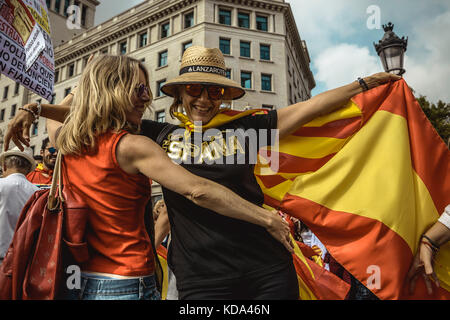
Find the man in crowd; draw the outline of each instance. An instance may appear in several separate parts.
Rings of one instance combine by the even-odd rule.
[[[35,170],[27,175],[27,179],[38,187],[41,188],[50,188],[52,180],[54,166],[55,166],[57,155],[57,151],[55,147],[51,143],[48,138],[43,140],[41,149],[40,153],[42,157],[42,167],[38,166]]]
[[[15,148],[1,154],[0,157],[0,163],[3,172],[3,176],[0,180],[0,265],[12,240],[17,222],[21,213],[22,209],[31,196],[39,189],[26,179],[26,175],[34,169],[35,163],[31,148],[26,149],[22,153],[16,146]]]

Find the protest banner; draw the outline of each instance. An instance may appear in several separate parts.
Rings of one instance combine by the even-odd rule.
[[[54,54],[52,42],[50,35],[50,26],[47,7],[45,0],[0,0],[0,72],[16,82],[21,84],[38,95],[50,101],[53,92],[54,80]]]

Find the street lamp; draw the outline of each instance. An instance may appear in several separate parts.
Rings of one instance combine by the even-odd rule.
[[[403,69],[404,59],[404,54],[407,48],[408,39],[403,37],[400,39],[393,31],[394,26],[390,21],[388,24],[383,26],[385,33],[382,39],[378,44],[374,43],[375,48],[380,58],[383,65],[385,71],[399,75],[403,75],[405,73],[405,69]]]

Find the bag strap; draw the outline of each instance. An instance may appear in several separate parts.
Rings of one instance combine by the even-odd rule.
[[[48,198],[48,202],[47,206],[50,211],[57,209],[58,205],[63,202],[64,202],[64,199],[62,193],[62,189],[63,187],[61,170],[62,154],[63,153],[59,152],[58,153],[53,173],[52,182]],[[58,189],[58,197],[56,197],[56,192]]]

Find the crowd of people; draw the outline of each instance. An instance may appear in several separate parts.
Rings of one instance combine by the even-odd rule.
[[[271,131],[277,129],[279,139],[285,137],[318,116],[332,112],[358,93],[401,78],[390,73],[378,73],[316,96],[309,100],[276,110],[242,117],[232,122],[215,126],[212,120],[222,112],[222,102],[242,98],[246,92],[239,84],[227,78],[225,62],[221,50],[192,46],[185,51],[181,63],[179,76],[165,83],[161,90],[174,99],[169,113],[179,120],[185,133],[178,134],[181,126],[142,119],[145,110],[149,108],[153,97],[149,85],[150,74],[142,63],[130,57],[103,55],[90,60],[75,89],[58,105],[29,103],[10,121],[5,139],[6,150],[12,140],[15,148],[2,154],[3,176],[0,180],[0,259],[8,247],[21,208],[33,192],[50,184],[57,153],[62,153],[63,184],[84,199],[91,209],[86,237],[90,253],[90,259],[82,265],[82,288],[71,290],[66,299],[161,299],[155,276],[155,249],[162,245],[168,247],[169,284],[168,299],[299,299],[298,281],[292,259],[293,245],[289,234],[300,241],[307,230],[298,220],[290,223],[277,212],[263,209],[264,197],[253,173],[254,163],[249,162],[253,149],[240,133],[250,129]],[[450,206],[446,213],[425,235],[410,273],[412,284],[418,273],[434,274],[431,264],[433,256],[441,245],[449,240],[449,222]],[[213,158],[222,160],[210,163],[185,147],[178,148],[181,142],[194,146],[195,133],[203,126],[216,130],[212,136],[203,135],[202,146],[209,146],[223,133],[234,132],[235,141],[244,141],[240,148],[234,143],[234,152],[225,152]],[[41,152],[43,164],[35,170],[35,162],[28,149],[30,125],[40,116],[47,118],[48,139],[43,142]],[[151,216],[154,220],[154,230],[147,231],[144,221],[151,195],[151,180],[162,184],[164,199],[155,204]],[[349,273],[352,289],[349,299],[376,299],[375,295]],[[274,137],[269,136],[257,140],[259,147],[273,144]],[[316,247],[325,255],[327,250],[316,238]],[[4,194],[12,194],[20,200],[5,199]],[[328,256],[329,268],[337,265]],[[233,150],[231,145],[225,145],[227,150]]]

